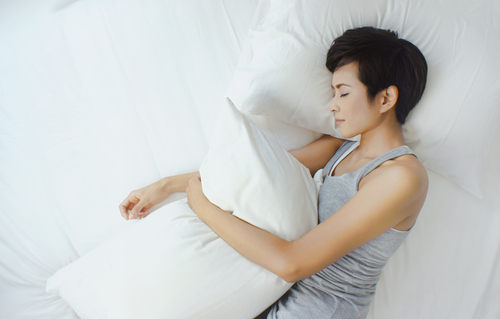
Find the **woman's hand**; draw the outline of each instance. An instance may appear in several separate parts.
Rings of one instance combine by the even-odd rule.
[[[199,218],[203,220],[202,215],[206,210],[207,206],[213,205],[208,199],[203,192],[201,180],[200,175],[189,180],[186,190],[187,195],[188,203],[192,210],[197,214]]]
[[[171,193],[166,188],[166,184],[164,178],[152,184],[137,190],[132,191],[127,197],[119,206],[121,214],[124,218],[128,220],[137,218],[141,219],[150,214],[149,209],[153,206],[164,200]]]

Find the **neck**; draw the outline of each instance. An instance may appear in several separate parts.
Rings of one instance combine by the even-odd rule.
[[[399,122],[386,118],[385,120],[374,128],[361,134],[360,143],[357,149],[359,155],[365,157],[376,157],[381,155],[390,150],[399,146],[405,145],[405,142],[402,130],[402,126]]]

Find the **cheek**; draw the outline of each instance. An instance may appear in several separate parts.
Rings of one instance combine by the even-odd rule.
[[[368,119],[372,117],[373,115],[373,109],[366,99],[366,98],[361,97],[357,97],[357,98],[353,100],[353,102],[351,110],[351,114],[356,115],[359,117]]]
[[[367,105],[366,100],[362,99],[356,99],[352,101],[351,107],[345,109],[344,115],[349,119],[349,129],[356,131],[360,130],[364,130],[368,126],[370,126],[373,119],[373,113],[371,110],[369,105]]]
[[[365,117],[365,111],[362,102],[359,98],[357,99],[356,100],[355,98],[348,102],[350,103],[343,109],[343,113],[347,116],[353,120],[355,120],[359,118]]]

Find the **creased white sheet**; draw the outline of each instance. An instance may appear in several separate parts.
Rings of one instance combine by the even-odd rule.
[[[45,281],[51,274],[96,246],[123,222],[117,207],[130,191],[155,181],[164,176],[197,170],[207,150],[213,120],[217,115],[217,107],[228,85],[256,6],[257,1],[236,2],[219,0],[207,2],[191,1],[45,1],[15,3],[8,0],[0,5],[0,43],[0,318],[74,318],[72,311],[58,298],[45,293]]]
[[[126,224],[119,214],[118,205],[131,190],[146,185],[164,176],[196,170],[204,157],[218,106],[228,86],[258,0],[234,1],[224,0],[202,1],[138,1],[63,1],[49,0],[17,2],[8,0],[0,2],[0,318],[77,318],[74,313],[59,297],[45,294],[45,281],[50,275],[99,244],[111,233]],[[497,319],[500,315],[498,299],[500,295],[499,235],[500,223],[500,133],[496,134],[488,159],[484,197],[481,201],[440,175],[429,172],[431,185],[427,201],[415,228],[384,270],[369,318],[410,319],[458,318]],[[488,1],[483,7],[469,5],[473,16],[484,16],[484,23],[498,27],[498,2]],[[261,123],[273,124],[264,118]]]

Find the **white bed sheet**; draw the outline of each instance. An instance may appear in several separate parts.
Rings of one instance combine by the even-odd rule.
[[[67,1],[45,0],[24,2],[6,1],[0,3],[0,318],[76,318],[74,312],[58,297],[45,294],[45,281],[53,273],[98,245],[123,223],[117,206],[131,190],[148,184],[164,176],[197,170],[208,148],[208,140],[219,104],[228,86],[258,0],[234,1],[224,0],[202,1]],[[440,175],[430,172],[431,184],[428,198],[415,229],[384,270],[369,318],[420,318],[500,318],[500,231],[500,168],[500,133],[496,134],[488,160],[488,173],[484,198],[480,200]],[[268,119],[258,119],[263,124],[269,124]]]
[[[9,1],[0,3],[0,106],[0,318],[74,318],[72,312],[59,298],[45,293],[45,280],[56,271],[98,245],[121,223],[125,222],[120,215],[118,206],[130,191],[155,181],[164,176],[183,173],[197,170],[208,148],[208,140],[218,106],[228,85],[256,6],[256,1],[239,2],[218,0],[208,2],[192,1],[34,1],[19,3]]]
[[[496,134],[488,157],[484,199],[479,199],[448,179],[428,169],[430,184],[427,199],[414,228],[402,246],[390,260],[383,271],[368,318],[372,319],[385,318],[425,319],[430,318],[492,319],[500,318],[500,228],[500,169],[500,129]]]

